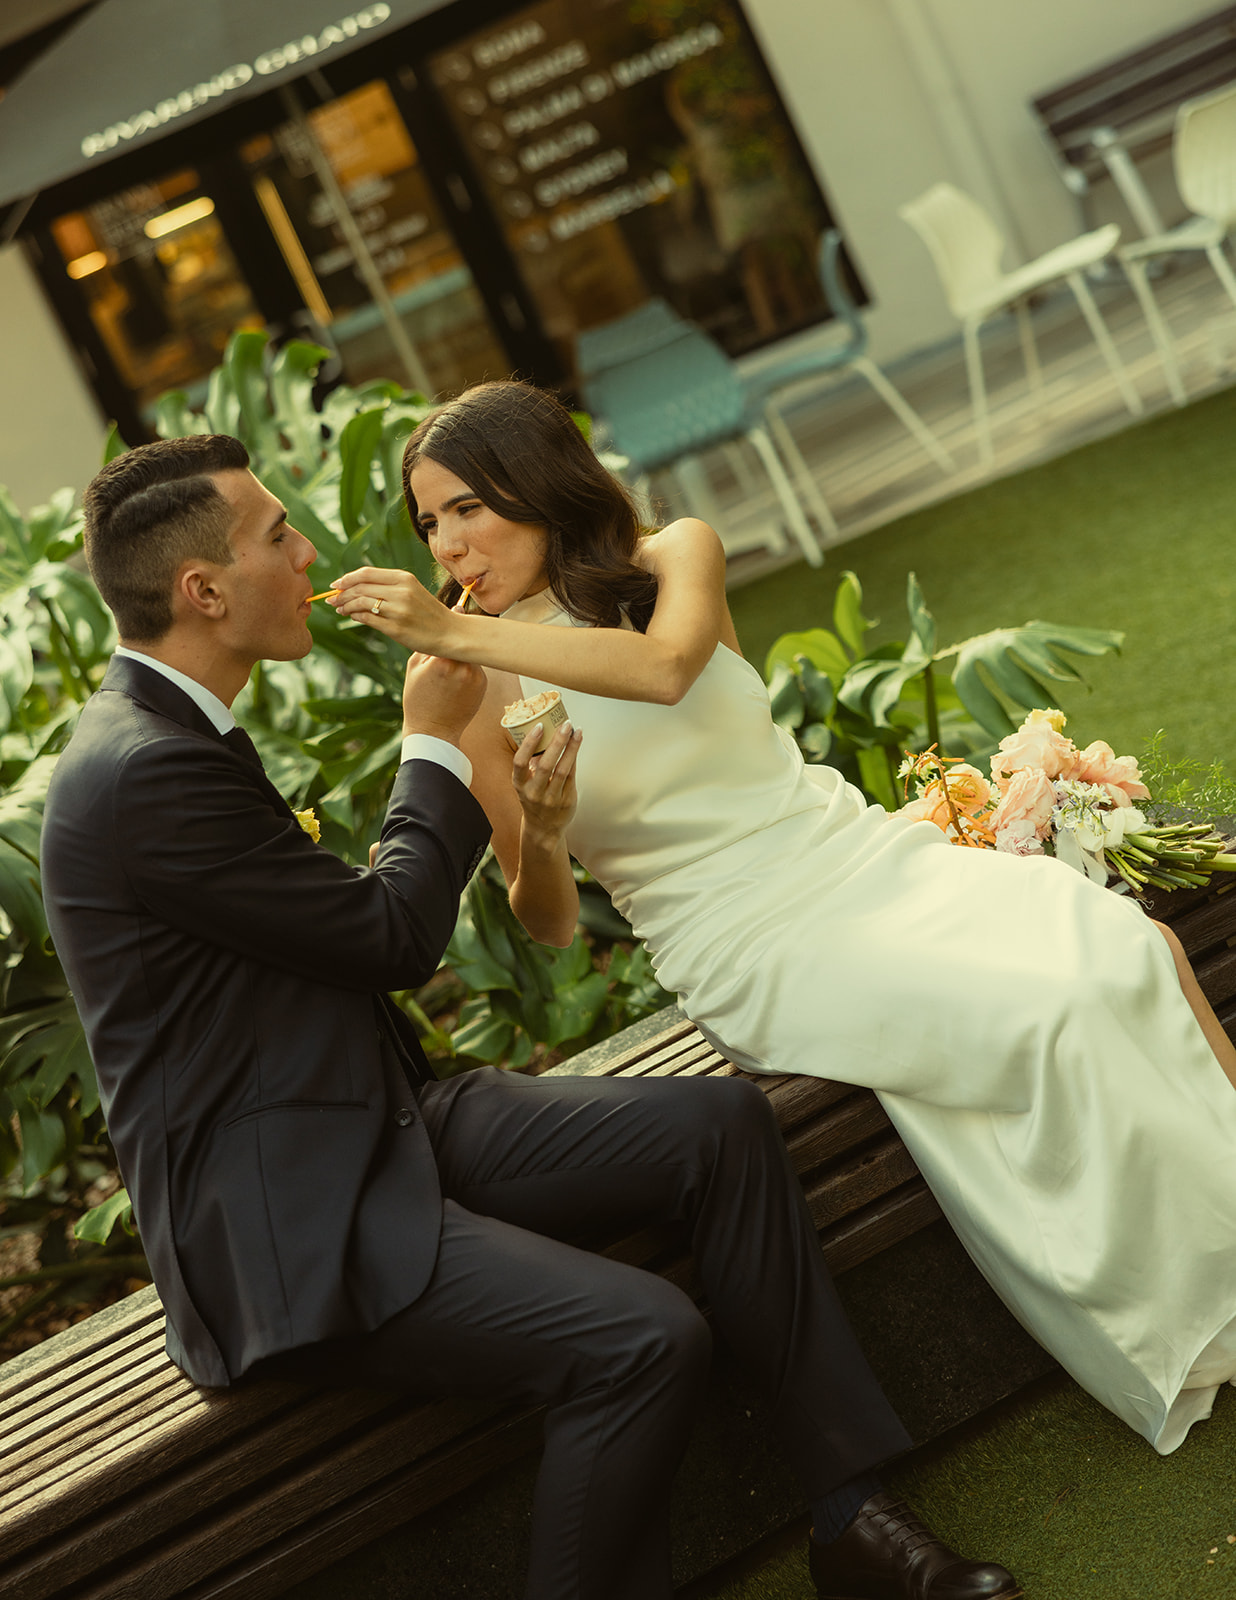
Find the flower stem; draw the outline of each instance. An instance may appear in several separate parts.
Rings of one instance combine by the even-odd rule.
[[[938,706],[932,663],[928,661],[923,675],[925,714],[929,746],[938,747],[940,742],[940,736]]]

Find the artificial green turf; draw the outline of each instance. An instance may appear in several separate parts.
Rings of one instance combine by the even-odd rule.
[[[1063,1379],[1003,1408],[998,1416],[934,1456],[886,1474],[889,1489],[907,1498],[939,1535],[971,1557],[1001,1561],[1017,1575],[1029,1600],[1223,1600],[1236,1596],[1236,1519],[1236,1394],[1222,1389],[1211,1421],[1196,1425],[1180,1449],[1166,1459],[1068,1380]],[[716,1592],[719,1600],[815,1600],[802,1545]]]
[[[851,567],[863,582],[867,615],[882,621],[873,639],[906,638],[905,577],[915,569],[938,623],[940,644],[1031,619],[1123,630],[1127,636],[1123,656],[1078,663],[1094,690],[1062,685],[1059,702],[1070,718],[1068,732],[1079,745],[1104,738],[1120,753],[1140,754],[1149,736],[1163,727],[1171,754],[1208,763],[1218,758],[1236,776],[1236,655],[1230,650],[1236,572],[1236,390],[1229,390],[1046,463],[932,506],[831,551],[822,570],[798,564],[731,592],[731,606],[745,654],[761,668],[768,646],[781,632],[830,624],[832,599],[841,571]]]
[[[1079,663],[1094,692],[1068,685],[1058,695],[1076,743],[1103,737],[1121,753],[1139,753],[1158,727],[1176,757],[1222,762],[1236,775],[1236,654],[1229,650],[1236,578],[1236,390],[1231,390],[922,511],[830,552],[823,570],[796,565],[731,592],[731,607],[745,653],[760,667],[769,645],[781,632],[830,624],[832,599],[841,571],[852,567],[864,586],[867,615],[882,620],[873,640],[905,636],[904,576],[915,569],[945,643],[1032,618],[1126,631],[1123,656]],[[1236,1594],[1236,1455],[1236,1396],[1224,1389],[1212,1420],[1195,1428],[1179,1451],[1165,1459],[1066,1379],[1020,1402],[930,1459],[889,1474],[890,1488],[907,1496],[939,1533],[970,1554],[1003,1560],[1022,1580],[1028,1600],[1191,1600]],[[814,1600],[803,1551],[795,1548],[718,1593],[722,1600]]]

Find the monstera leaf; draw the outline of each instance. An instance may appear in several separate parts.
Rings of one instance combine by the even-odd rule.
[[[1016,726],[1002,701],[1008,701],[1023,714],[1039,705],[1054,704],[1057,697],[1053,684],[1084,681],[1067,655],[1096,656],[1121,650],[1125,634],[1118,631],[1068,626],[1035,620],[1016,628],[1000,628],[967,640],[936,655],[936,661],[955,654],[958,659],[951,675],[962,703],[978,723],[997,740],[1011,734]]]
[[[1055,704],[1059,697],[1055,684],[1083,681],[1069,657],[1094,656],[1120,650],[1124,636],[1119,632],[1036,621],[999,629],[937,649],[937,626],[913,572],[907,578],[906,603],[910,626],[908,640],[866,648],[866,634],[876,625],[863,614],[861,585],[854,573],[846,572],[838,588],[833,609],[836,632],[821,628],[784,634],[769,649],[765,669],[774,721],[795,737],[806,760],[835,764],[873,799],[890,806],[896,804],[896,771],[902,750],[935,747],[974,758],[1015,729],[1015,718],[1036,707]],[[956,658],[949,683],[940,665]]]

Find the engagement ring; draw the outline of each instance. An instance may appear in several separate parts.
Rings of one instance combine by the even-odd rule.
[[[374,601],[372,608],[372,612],[376,615],[380,615],[383,602],[380,598]]]

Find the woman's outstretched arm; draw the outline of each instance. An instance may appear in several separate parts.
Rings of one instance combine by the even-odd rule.
[[[725,597],[725,559],[719,538],[705,522],[686,517],[641,540],[636,556],[658,579],[658,598],[646,634],[618,628],[555,628],[451,611],[431,596],[409,573],[364,567],[339,579],[337,610],[365,622],[407,647],[606,697],[674,704],[688,691],[720,642],[739,652]],[[381,614],[373,614],[374,601],[381,601]]]

